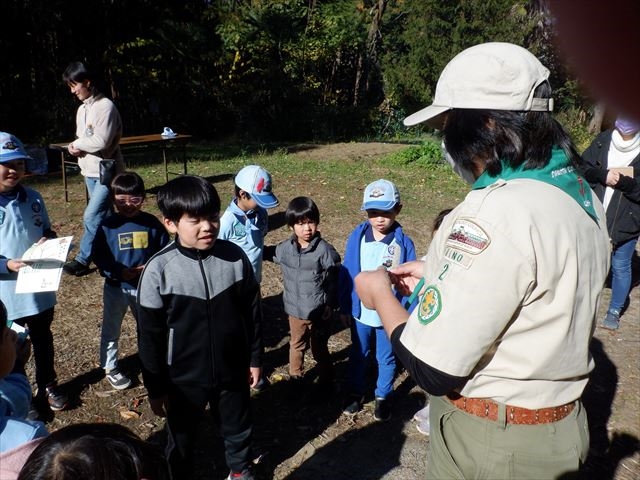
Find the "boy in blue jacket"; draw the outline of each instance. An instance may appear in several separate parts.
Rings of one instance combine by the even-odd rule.
[[[96,232],[92,248],[92,257],[101,274],[105,279],[103,291],[103,317],[100,347],[100,365],[105,371],[107,380],[114,389],[121,390],[128,388],[132,381],[118,367],[118,342],[124,315],[129,307],[137,322],[137,306],[136,299],[138,283],[143,267],[151,257],[169,243],[169,235],[160,221],[154,216],[142,210],[145,194],[145,187],[142,179],[136,172],[123,172],[113,179],[110,186],[111,199],[115,205],[117,213],[104,219]]]
[[[402,208],[399,191],[394,183],[383,178],[369,184],[365,189],[362,210],[366,211],[368,220],[358,225],[348,238],[340,278],[340,314],[344,322],[350,325],[352,345],[350,350],[348,370],[347,387],[348,395],[344,409],[344,414],[355,415],[362,407],[365,391],[366,360],[375,340],[375,348],[378,371],[375,392],[375,403],[374,418],[378,421],[387,421],[390,417],[390,410],[388,398],[392,391],[396,365],[395,357],[389,340],[385,333],[380,319],[375,310],[370,310],[363,306],[355,291],[353,281],[356,275],[362,271],[374,270],[381,266],[389,268],[416,258],[414,243],[403,231],[396,219]],[[402,295],[398,294],[398,299],[402,299]]]

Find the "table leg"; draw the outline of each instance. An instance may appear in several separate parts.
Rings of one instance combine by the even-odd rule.
[[[163,156],[163,160],[165,171],[165,181],[168,182],[169,180],[169,176],[167,160],[166,153],[166,146],[163,146],[162,149]]]
[[[69,202],[68,195],[68,188],[66,172],[65,159],[65,155],[64,151],[61,151],[61,167],[63,186],[64,190],[65,202]]]

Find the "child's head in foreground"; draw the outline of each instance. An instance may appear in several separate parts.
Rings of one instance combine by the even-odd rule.
[[[138,214],[142,208],[145,197],[145,188],[143,179],[136,172],[122,172],[114,177],[110,185],[113,202],[119,214],[131,218]]]
[[[304,196],[293,198],[289,203],[285,215],[286,224],[293,230],[299,242],[307,243],[316,236],[320,219],[320,215],[318,207],[312,199]]]
[[[67,426],[53,432],[40,443],[28,458],[19,475],[18,480],[74,480],[81,479],[104,480],[169,480],[169,475],[167,465],[160,449],[144,441],[126,427],[117,424],[101,423],[92,424],[75,424]]]
[[[0,193],[9,192],[18,186],[20,180],[23,176],[25,172],[25,161],[32,159],[26,152],[24,146],[20,140],[12,134],[5,132],[0,132]]]
[[[163,216],[163,222],[169,233],[177,235],[182,246],[203,250],[211,248],[215,242],[220,228],[220,199],[214,186],[207,180],[198,176],[184,175],[172,179],[160,188],[157,195],[157,204]]]
[[[1,379],[8,375],[13,370],[16,359],[16,335],[7,325],[7,312],[4,305],[0,300],[0,379]]]
[[[402,208],[399,191],[394,183],[388,180],[380,179],[368,184],[364,191],[362,209],[366,211],[369,222],[373,229],[382,234],[387,234],[395,222],[397,216],[400,212]]]

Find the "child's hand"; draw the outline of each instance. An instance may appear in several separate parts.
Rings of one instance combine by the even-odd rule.
[[[18,260],[16,260],[12,259],[7,261],[7,268],[8,270],[13,272],[17,272],[22,268],[28,265]]]
[[[410,296],[423,275],[424,267],[424,261],[420,260],[414,260],[416,261],[407,262],[389,270],[389,277],[396,290],[404,296]]]
[[[249,383],[251,388],[255,388],[259,382],[262,371],[262,367],[250,367],[249,372]]]
[[[162,397],[154,399],[149,398],[150,406],[154,414],[161,417],[165,417],[167,416],[166,412],[168,404],[168,399],[167,395],[162,396]]]
[[[122,279],[126,281],[128,281],[136,279],[141,273],[144,267],[143,265],[141,266],[134,267],[122,269],[121,274]]]

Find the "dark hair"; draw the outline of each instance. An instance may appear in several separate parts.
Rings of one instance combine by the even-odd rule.
[[[78,61],[74,61],[69,64],[65,70],[62,76],[64,83],[69,84],[81,83],[88,80],[93,82],[94,78],[93,72],[85,63]]]
[[[539,112],[533,111],[523,112],[482,109],[452,109],[447,115],[443,130],[445,147],[456,163],[468,170],[474,171],[475,165],[479,162],[485,166],[487,172],[493,176],[498,175],[502,170],[501,160],[505,162],[514,169],[524,164],[524,169],[537,169],[547,165],[551,157],[551,151],[554,146],[563,149],[571,163],[576,166],[580,164],[581,160],[570,137],[559,123],[555,120],[550,112]],[[551,98],[551,89],[547,81],[536,87],[533,98]]]
[[[184,214],[197,218],[208,217],[219,213],[221,204],[219,196],[214,186],[204,178],[198,176],[186,175],[174,178],[158,189],[157,200],[158,206],[163,216],[168,219],[174,222],[179,221]]]
[[[320,221],[320,214],[317,206],[311,198],[302,196],[292,199],[289,203],[285,215],[285,219],[287,226],[292,227],[301,220],[306,219],[314,222],[318,224]]]
[[[145,196],[145,188],[143,179],[135,172],[126,171],[118,174],[114,177],[110,185],[112,195],[138,195]]]
[[[67,426],[53,432],[41,442],[29,456],[19,475],[17,480],[72,480],[81,479],[104,480],[168,480],[169,476],[167,464],[160,449],[156,446],[144,441],[130,430],[120,424],[102,423],[82,423]]]
[[[1,336],[4,332],[4,330],[7,326],[8,314],[5,306],[3,302],[0,300],[0,338],[2,337]]]
[[[441,210],[435,218],[432,225],[432,236],[439,229],[444,219],[453,209],[452,208],[449,208]]]

